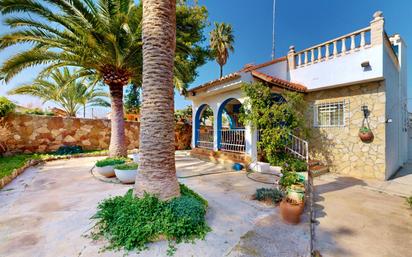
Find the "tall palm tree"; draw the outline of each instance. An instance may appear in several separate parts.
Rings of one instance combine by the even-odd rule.
[[[80,81],[74,79],[73,75],[68,68],[61,69],[63,70],[57,69],[50,73],[49,78],[37,78],[33,83],[20,85],[7,93],[9,94],[13,94],[37,96],[45,102],[52,101],[65,111],[69,117],[75,117],[79,110],[86,107],[86,105],[99,105],[104,101],[108,94],[98,87],[96,87],[96,83],[88,83],[84,80]]]
[[[173,76],[174,58],[176,42],[176,0],[143,0],[143,20],[142,24],[143,48],[143,76],[141,118],[140,141],[140,162],[138,174],[136,178],[135,193],[138,196],[142,196],[146,191],[157,195],[162,199],[168,199],[180,195],[180,190],[176,175],[174,151],[174,111]]]
[[[0,37],[0,50],[12,45],[23,43],[31,43],[32,47],[13,56],[3,63],[0,70],[6,82],[25,68],[37,65],[46,65],[44,74],[58,67],[71,66],[84,68],[83,75],[94,74],[102,79],[109,88],[111,103],[111,137],[109,150],[110,156],[125,156],[127,152],[125,137],[123,106],[123,87],[133,81],[140,81],[141,67],[141,34],[139,13],[132,0],[46,0],[42,1],[22,0],[0,0],[0,11],[3,15],[10,14],[16,14],[4,20],[6,24],[13,28],[22,28]],[[18,15],[24,12],[24,16]]]
[[[234,52],[234,37],[233,33],[232,26],[223,22],[221,23],[214,22],[215,28],[211,31],[210,36],[210,46],[213,52],[216,61],[220,67],[220,79],[223,75],[223,67],[226,63],[229,56],[229,51]]]

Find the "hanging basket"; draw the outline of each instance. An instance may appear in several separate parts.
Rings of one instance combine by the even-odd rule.
[[[374,134],[373,133],[371,130],[360,130],[358,135],[362,142],[368,143],[372,142],[374,138]]]

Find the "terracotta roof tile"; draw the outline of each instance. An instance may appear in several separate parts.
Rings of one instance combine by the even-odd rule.
[[[254,70],[271,65],[280,62],[288,60],[286,56],[276,59],[260,64],[256,65],[250,64],[246,64],[242,70],[240,71],[244,72],[248,72]]]
[[[251,73],[254,77],[262,80],[290,90],[301,92],[306,92],[307,90],[308,89],[304,86],[296,83],[294,83],[278,78],[265,74],[261,72],[256,71],[252,71]]]

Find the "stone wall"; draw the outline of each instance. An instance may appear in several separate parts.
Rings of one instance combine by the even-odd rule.
[[[110,120],[104,119],[93,119],[54,117],[38,115],[29,115],[15,114],[8,117],[6,121],[8,123],[13,134],[13,139],[6,141],[10,151],[15,152],[36,153],[53,152],[63,145],[79,145],[86,150],[97,150],[108,149],[110,140]],[[127,149],[134,149],[139,147],[139,122],[125,122]],[[190,146],[191,136],[189,132],[189,138],[183,134],[188,128],[191,132],[191,125],[181,125],[176,130],[175,138],[177,139],[176,146],[177,149],[186,149]]]
[[[309,144],[311,154],[311,158],[321,160],[328,165],[331,171],[349,176],[361,178],[373,178],[384,180],[385,176],[385,104],[386,100],[385,91],[385,87],[383,82],[372,82],[374,83],[360,84],[313,92],[308,93],[306,97],[310,105],[325,102],[347,101],[346,120],[346,127],[316,128],[312,128],[312,135]],[[363,118],[362,105],[367,105],[370,112],[369,123],[374,135],[374,140],[370,143],[363,143],[358,136],[359,129],[362,125]],[[311,126],[313,123],[313,110],[311,107],[310,118]]]

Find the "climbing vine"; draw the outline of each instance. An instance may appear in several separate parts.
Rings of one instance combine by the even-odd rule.
[[[258,143],[258,148],[263,154],[266,160],[273,165],[281,165],[286,161],[291,158],[285,151],[285,147],[289,142],[291,134],[304,138],[308,138],[309,131],[305,117],[306,117],[307,105],[304,99],[303,94],[289,91],[283,91],[282,94],[273,93],[270,87],[260,82],[246,83],[241,87],[247,98],[242,108],[240,119],[244,124],[249,124],[254,128],[260,130],[260,139]]]

